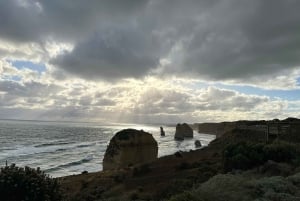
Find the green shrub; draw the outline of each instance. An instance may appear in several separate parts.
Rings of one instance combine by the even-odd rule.
[[[300,179],[300,173],[287,177],[282,177],[278,176],[257,178],[255,177],[244,175],[222,174],[214,176],[214,177],[191,190],[173,196],[167,201],[183,201],[187,200],[192,201],[239,201],[243,200],[244,201],[299,201]]]
[[[126,177],[124,173],[120,173],[118,174],[117,174],[113,176],[114,182],[119,183],[123,182],[124,181]]]
[[[251,168],[259,164],[261,164],[265,161],[265,157],[263,151],[263,145],[261,144],[253,144],[242,142],[236,144],[232,144],[225,148],[223,155],[224,157],[224,169],[226,172],[231,170],[234,169],[241,169],[243,170]]]
[[[296,147],[289,143],[285,142],[275,142],[275,143],[265,146],[263,151],[270,161],[271,160],[278,162],[288,162],[296,158],[297,153],[296,148]]]
[[[150,172],[151,172],[151,167],[150,169],[149,164],[144,164],[142,165],[141,165],[137,167],[136,166],[133,170],[133,176],[141,176],[146,174]]]
[[[62,201],[62,196],[57,179],[51,178],[39,169],[40,168],[34,169],[28,167],[22,168],[16,166],[13,164],[10,166],[5,166],[0,169],[0,200],[5,201]]]
[[[297,187],[292,184],[289,180],[283,177],[279,176],[274,176],[272,177],[268,177],[262,178],[258,180],[253,181],[251,184],[255,191],[257,195],[261,196],[265,196],[271,193],[277,193],[294,194],[298,191]]]
[[[134,193],[131,193],[129,197],[131,198],[129,199],[133,201],[134,200],[138,200],[139,196],[137,192],[132,192]]]
[[[176,170],[183,170],[191,168],[191,165],[189,163],[185,162],[182,162],[174,168],[176,168]]]
[[[170,197],[172,198],[168,200],[171,201],[203,201],[202,199],[193,192],[185,191],[187,192],[184,192],[178,195],[176,195],[172,197]]]
[[[291,162],[297,161],[297,155],[296,145],[284,142],[278,141],[271,144],[266,144],[257,143],[257,144],[242,142],[236,144],[232,144],[226,147],[223,153],[223,163],[225,172],[230,171],[233,169],[239,169],[244,170],[252,168],[263,164],[267,161],[270,160],[278,162]]]
[[[172,196],[182,193],[186,190],[188,190],[192,188],[194,184],[194,181],[190,178],[186,178],[188,179],[174,179],[169,181],[169,185],[166,187],[159,190],[155,196],[154,200],[162,200],[162,198],[167,199],[165,198],[169,198]]]

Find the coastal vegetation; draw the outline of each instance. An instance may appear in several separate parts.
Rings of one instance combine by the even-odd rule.
[[[224,201],[228,200],[233,201],[241,201],[239,200],[248,201],[295,201],[299,200],[300,192],[300,173],[294,174],[290,176],[285,177],[281,176],[261,177],[253,177],[256,175],[252,175],[252,177],[246,173],[240,174],[220,174],[213,177],[208,181],[200,185],[192,190],[186,191],[180,194],[176,195],[169,199],[169,201]]]
[[[59,184],[57,179],[51,178],[39,169],[40,168],[35,169],[27,167],[22,168],[12,164],[13,165],[2,167],[0,170],[0,200],[7,201],[62,201],[63,199],[62,193],[61,193]]]
[[[300,160],[300,154],[295,144],[282,141],[276,141],[270,144],[257,143],[245,142],[241,142],[236,144],[232,144],[226,147],[224,151],[224,171],[227,172],[231,171],[235,169],[244,170],[250,169],[263,164],[270,160],[277,162],[296,163],[298,164]]]

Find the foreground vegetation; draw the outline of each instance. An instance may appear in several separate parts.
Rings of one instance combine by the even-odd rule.
[[[256,178],[254,177],[250,177],[246,173],[234,175],[232,174],[223,174],[217,175],[213,177],[208,181],[200,185],[196,188],[172,197],[169,201],[228,201],[226,200],[235,201],[254,201],[296,201],[300,200],[300,173],[295,174],[287,177],[277,176]]]
[[[50,178],[49,176],[44,173],[39,169],[33,169],[28,167],[22,168],[15,166],[14,164],[4,167],[0,169],[0,200],[3,201],[62,201],[62,195],[57,179]]]
[[[223,150],[223,167],[224,173],[216,175],[211,178],[206,182],[194,185],[192,189],[171,197],[168,201],[224,201],[228,200],[235,201],[250,201],[254,200],[259,201],[296,201],[300,200],[300,158],[299,145],[296,143],[291,143],[276,140],[269,144],[258,143],[242,141],[235,144],[230,144]]]
[[[269,144],[246,142],[245,141],[235,144],[231,144],[224,149],[223,161],[224,161],[224,172],[232,171],[234,169],[245,170],[253,168],[263,164],[270,160],[272,161],[279,162],[292,163],[290,164],[298,165],[300,161],[300,153],[296,144],[283,141],[279,141],[275,140],[273,143]]]

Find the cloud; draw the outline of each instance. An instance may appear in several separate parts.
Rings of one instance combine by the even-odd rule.
[[[199,77],[209,80],[236,80],[242,82],[246,80],[251,83],[255,82],[254,77],[258,80],[272,77],[278,74],[286,74],[288,69],[292,70],[299,66],[300,62],[298,53],[300,49],[297,45],[298,35],[297,21],[300,20],[300,15],[296,8],[300,6],[298,1],[289,1],[263,2],[256,0],[251,2],[230,0],[225,2],[221,1],[215,1],[208,3],[189,1],[184,3],[176,1],[171,4],[167,1],[153,2],[144,8],[146,14],[137,16],[136,22],[136,29],[130,27],[131,17],[125,24],[133,31],[128,33],[126,29],[119,29],[117,33],[105,38],[106,33],[100,29],[97,37],[89,38],[88,42],[77,46],[74,51],[69,54],[62,55],[64,62],[59,62],[59,66],[72,72],[85,67],[90,70],[89,77],[92,73],[100,77],[137,77],[148,74],[157,67],[158,61],[165,58],[171,62],[163,68],[162,73]],[[153,38],[155,32],[158,42],[146,42]],[[78,74],[85,75],[85,71],[81,70]],[[89,53],[93,53],[96,58],[91,58]],[[180,11],[185,14],[177,16]],[[112,40],[118,45],[112,45]],[[127,35],[132,36],[129,41]],[[133,56],[140,52],[139,56]]]
[[[299,66],[299,58],[297,53],[299,50],[299,46],[295,45],[298,41],[296,36],[299,32],[298,26],[295,22],[300,19],[300,15],[295,8],[300,5],[298,1],[253,1],[249,2],[243,1],[228,1],[229,3],[224,3],[219,5],[214,8],[208,17],[210,20],[208,27],[203,30],[199,26],[199,30],[194,33],[188,46],[186,56],[183,63],[190,69],[204,74],[213,79],[242,79],[255,76],[268,75]]]
[[[92,0],[88,2],[81,0],[75,0],[71,2],[66,0],[55,0],[51,1],[43,0],[3,0],[0,4],[0,23],[2,27],[0,31],[1,37],[14,41],[27,42],[42,42],[42,41],[53,37],[57,40],[62,39],[62,40],[73,41],[94,30],[92,29],[99,24],[112,20],[123,19],[124,16],[128,17],[135,14],[147,1],[142,0],[140,1],[134,0],[130,1],[112,0]]]
[[[217,87],[201,87],[197,90],[190,86],[185,86],[177,80],[162,80],[152,77],[141,80],[128,80],[112,84],[72,79],[54,82],[49,81],[45,75],[41,77],[36,77],[31,80],[22,79],[18,81],[0,79],[0,118],[29,118],[43,120],[64,120],[87,121],[93,120],[116,122],[154,123],[165,122],[171,123],[184,122],[189,122],[237,120],[241,118],[245,119],[268,118],[282,118],[289,114],[296,114],[296,111],[299,106],[299,102],[295,101],[287,101],[279,99],[273,100],[266,96],[250,95],[244,94],[234,90],[230,90]]]
[[[155,73],[170,75],[199,77],[203,79],[221,81],[227,80],[253,83],[260,79],[271,79],[274,75],[283,74],[300,66],[299,53],[299,32],[298,23],[300,16],[298,9],[300,2],[296,0],[280,1],[213,0],[208,2],[203,0],[174,1],[166,0],[159,1],[153,0],[134,1],[106,0],[99,1],[93,0],[88,2],[80,0],[71,1],[61,0],[48,1],[44,0],[3,0],[0,5],[0,37],[4,40],[14,41],[16,43],[35,43],[45,48],[52,41],[71,44],[74,48],[54,55],[47,52],[49,58],[44,58],[44,62],[50,62],[70,73],[86,79],[115,79],[135,77],[140,78]]]
[[[240,79],[234,79],[228,80],[222,83],[236,85],[246,86],[244,85],[252,86],[265,89],[274,90],[283,90],[287,91],[288,90],[299,89],[300,87],[298,79],[299,79],[300,75],[300,67],[293,69],[285,69],[275,73],[263,75],[258,75],[258,76]]]
[[[300,4],[299,0],[272,1],[248,0],[185,0],[134,0],[130,1],[118,0],[93,0],[89,1],[77,0],[1,0],[0,8],[0,118],[11,117],[45,119],[107,119],[113,121],[150,122],[206,121],[266,118],[277,118],[295,115],[300,102],[286,101],[282,94],[280,99],[255,94],[262,94],[262,90],[256,93],[256,88],[287,90],[293,89],[290,94],[299,90],[300,64],[299,26],[300,16],[298,10]],[[46,69],[39,73],[33,69],[22,69],[15,67],[16,61],[46,65]],[[254,86],[247,94],[239,92],[239,86]],[[234,88],[238,90],[226,90],[221,87]]]
[[[100,33],[95,33],[92,37],[85,41],[76,45],[72,51],[62,54],[51,60],[52,64],[58,66],[67,71],[88,79],[112,79],[128,77],[140,77],[147,74],[159,65],[160,55],[161,51],[159,47],[159,41],[152,33],[140,31],[139,27],[131,26],[122,28],[120,27],[109,27]]]
[[[176,90],[174,88],[168,89],[163,88],[163,89],[156,88],[150,87],[141,92],[133,109],[133,113],[137,113],[147,115],[167,114],[169,115],[183,113],[183,112],[187,113],[196,108],[188,101],[192,97],[186,91]]]
[[[254,110],[260,105],[264,103],[268,103],[271,102],[268,97],[262,96],[251,95],[247,95],[240,93],[236,91],[217,88],[215,87],[208,87],[208,88],[201,90],[200,91],[198,96],[196,97],[198,98],[193,101],[198,104],[198,109],[202,110],[211,110],[232,111],[230,112],[237,111],[245,111]]]
[[[40,18],[38,10],[34,1],[22,1],[14,0],[12,1],[6,0],[0,2],[0,20],[1,28],[0,32],[1,38],[9,39],[9,40],[21,42],[26,41],[34,41],[41,38],[41,34],[44,26],[40,26]]]

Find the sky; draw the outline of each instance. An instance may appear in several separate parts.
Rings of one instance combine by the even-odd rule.
[[[0,0],[0,119],[48,120],[55,121],[80,121],[134,123],[218,122],[245,119],[283,119],[289,117],[300,118],[300,0],[294,0],[131,0]]]

